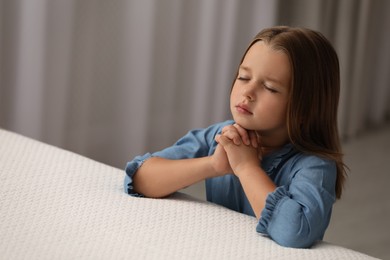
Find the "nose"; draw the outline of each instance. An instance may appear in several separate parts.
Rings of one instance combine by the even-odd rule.
[[[242,95],[251,102],[255,101],[255,86],[254,88],[253,84],[249,84],[247,85],[243,88]]]

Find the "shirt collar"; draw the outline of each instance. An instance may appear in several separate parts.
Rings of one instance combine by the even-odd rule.
[[[265,156],[264,157],[262,161],[262,166],[265,172],[269,175],[273,172],[274,169],[278,168],[279,164],[283,162],[283,158],[287,157],[289,153],[294,151],[294,146],[290,143],[285,144],[281,149],[274,152]]]

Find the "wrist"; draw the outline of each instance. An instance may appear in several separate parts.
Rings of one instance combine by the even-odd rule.
[[[259,174],[259,172],[264,172],[261,167],[257,165],[247,164],[248,165],[244,165],[236,167],[233,172],[239,179],[244,178],[248,176]]]
[[[216,156],[210,155],[212,156],[205,157],[207,161],[207,170],[204,172],[207,172],[208,178],[217,177],[221,176],[225,174],[226,174],[226,166],[220,161],[222,160],[217,160],[219,159],[214,157]]]

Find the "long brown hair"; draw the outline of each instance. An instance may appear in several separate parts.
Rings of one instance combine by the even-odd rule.
[[[339,63],[337,54],[331,44],[321,33],[305,28],[297,28],[282,26],[278,26],[265,29],[258,33],[251,43],[243,56],[241,63],[250,47],[257,41],[263,41],[274,49],[282,51],[288,56],[291,64],[292,72],[292,78],[287,111],[287,125],[290,142],[299,150],[305,153],[312,154],[335,161],[337,169],[336,192],[337,199],[341,197],[344,182],[346,178],[346,167],[343,161],[343,156],[339,137],[337,119],[337,114],[340,91],[340,78]]]

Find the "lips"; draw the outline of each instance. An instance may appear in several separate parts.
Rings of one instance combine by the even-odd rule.
[[[244,114],[252,115],[253,114],[250,110],[249,106],[245,104],[241,103],[237,105],[236,104],[236,109],[239,113]]]

